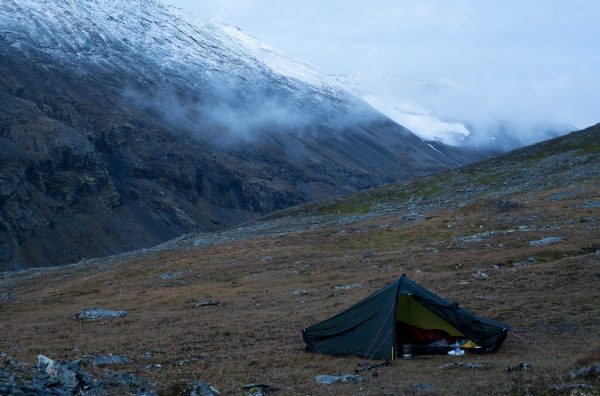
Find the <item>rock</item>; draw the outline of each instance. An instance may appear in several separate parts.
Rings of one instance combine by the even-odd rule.
[[[193,384],[192,383],[190,396],[209,396],[220,395],[220,392],[214,387],[213,386],[202,381],[197,381],[197,382]]]
[[[489,274],[483,271],[479,270],[474,273],[473,274],[474,277],[480,279],[485,279],[489,278]]]
[[[14,299],[12,293],[7,292],[0,294],[0,301],[6,301]]]
[[[92,358],[91,365],[99,367],[104,367],[110,365],[128,365],[133,363],[133,361],[127,357],[118,355],[108,355],[104,356],[100,356]]]
[[[93,321],[108,318],[114,317],[118,317],[122,318],[127,316],[127,311],[113,311],[100,308],[86,308],[81,311],[75,314],[74,317],[76,319],[86,321]]]
[[[59,363],[43,355],[38,355],[38,368],[49,376],[52,377],[56,377],[61,369]]]
[[[548,237],[538,240],[530,241],[529,245],[536,247],[540,247],[558,243],[565,240],[564,239],[563,237]]]
[[[413,384],[411,388],[414,393],[420,393],[429,392],[433,390],[433,386],[423,383],[416,382],[418,383]]]
[[[590,201],[586,201],[582,206],[582,208],[587,209],[593,209],[600,208],[600,201],[588,200]]]
[[[163,367],[161,364],[152,364],[144,367],[144,371],[161,371]]]
[[[294,296],[304,296],[308,295],[308,291],[303,289],[298,289],[292,292],[293,297]]]
[[[143,359],[148,360],[152,359],[154,355],[152,352],[148,351],[146,352],[142,355],[142,357]]]
[[[530,363],[524,362],[514,366],[509,366],[505,368],[506,371],[511,372],[524,372],[528,371],[533,370],[534,366]]]
[[[469,369],[482,369],[486,368],[483,364],[479,363],[470,363],[454,362],[450,362],[452,363],[447,363],[440,366],[441,369],[466,368]]]
[[[319,375],[315,376],[315,381],[321,384],[325,384],[344,383],[359,383],[364,381],[363,377],[359,375],[350,374],[346,374],[341,376],[325,375]]]
[[[569,373],[569,377],[572,379],[588,378],[595,377],[600,377],[600,362],[597,362],[589,366],[574,370]]]
[[[160,275],[159,278],[163,280],[170,279],[176,278],[175,277],[175,275],[173,273],[167,272]]]
[[[264,256],[260,259],[262,260],[260,261],[264,263],[273,261],[276,258],[273,256]]]
[[[207,300],[193,304],[193,308],[197,308],[207,306],[217,306],[220,304],[219,301],[215,300]]]
[[[342,285],[338,285],[333,288],[336,290],[348,290],[361,288],[363,286],[360,284],[356,283],[354,284]]]

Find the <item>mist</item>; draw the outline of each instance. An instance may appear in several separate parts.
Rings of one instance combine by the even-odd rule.
[[[210,0],[199,2],[188,0],[167,0],[172,4],[185,8],[205,19],[215,19],[238,25],[246,32],[294,56],[312,63],[324,73],[351,78],[357,75],[367,76],[361,86],[360,96],[384,113],[408,127],[425,139],[432,137],[453,144],[495,145],[499,147],[515,147],[600,122],[596,103],[600,93],[600,45],[597,39],[600,35],[600,3],[592,0],[579,0],[567,2],[534,0],[526,2],[493,0],[478,2],[463,0],[439,0],[407,1],[377,0],[366,3],[357,0],[322,2],[316,0],[273,2],[266,0]]]

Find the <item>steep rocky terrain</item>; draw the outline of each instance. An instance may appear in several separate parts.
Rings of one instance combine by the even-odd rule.
[[[268,212],[315,199],[321,199],[464,164],[479,156],[435,143],[428,144],[358,100],[306,64],[297,61],[227,25],[207,23],[154,0],[130,2],[96,0],[49,2],[38,0],[9,0],[0,2],[0,270],[63,264],[152,245],[191,231],[209,231],[232,225]]]
[[[190,394],[191,390],[208,383],[224,394],[250,394],[242,385],[262,383],[281,389],[279,394],[307,395],[353,394],[370,395],[426,394],[443,395],[597,395],[600,391],[600,359],[598,285],[600,274],[600,125],[458,169],[357,193],[339,199],[290,208],[224,232],[187,235],[153,248],[57,268],[37,269],[0,275],[0,389],[36,389],[54,384],[55,389],[88,389],[109,394],[135,394],[156,392],[162,395]],[[497,354],[456,357],[444,355],[426,356],[407,361],[399,360],[379,369],[377,377],[362,372],[363,382],[319,385],[314,376],[352,374],[364,360],[356,357],[329,357],[305,352],[300,329],[338,313],[404,273],[431,290],[481,315],[506,323],[514,329]],[[114,310],[111,317],[92,321],[80,311],[88,306]],[[48,374],[48,361],[37,354],[62,362],[53,377]]]

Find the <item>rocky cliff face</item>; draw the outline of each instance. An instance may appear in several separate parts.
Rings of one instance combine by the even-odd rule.
[[[203,22],[154,1],[124,2],[97,0],[46,2],[38,0],[6,1],[0,4],[0,231],[0,270],[69,263],[77,260],[149,246],[189,231],[208,231],[235,224],[267,212],[314,199],[324,198],[466,163],[477,156],[438,144],[431,146],[361,102],[305,64],[288,57],[229,26]]]

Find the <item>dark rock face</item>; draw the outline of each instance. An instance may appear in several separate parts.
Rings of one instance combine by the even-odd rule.
[[[26,14],[17,20],[11,15],[30,12],[11,0],[0,6],[0,20],[12,21],[0,34],[0,271],[61,264],[150,246],[192,231],[211,231],[245,221],[266,213],[311,200],[320,199],[467,163],[477,156],[437,144],[434,150],[414,135],[346,94],[321,91],[305,83],[258,68],[250,70],[224,48],[207,45],[201,49],[213,57],[222,55],[224,71],[210,79],[193,77],[211,70],[208,65],[195,64],[186,71],[153,62],[143,44],[117,45],[109,39],[102,41],[91,32],[83,38],[74,35],[81,21],[71,21],[94,1],[86,0],[71,14],[66,3],[46,12],[58,17],[62,24],[43,20],[44,13]],[[252,138],[231,138],[232,127],[222,125],[207,108],[210,103],[251,113],[257,109],[246,105],[249,101],[280,104],[287,109],[286,118],[310,113],[306,121],[287,124],[262,120],[252,131]],[[150,10],[166,21],[178,23],[177,16],[153,1]],[[47,22],[54,31],[38,32]],[[18,24],[32,23],[30,32]],[[42,19],[42,23],[34,25],[31,18]],[[40,7],[55,7],[41,1]],[[168,99],[157,100],[168,91]],[[223,100],[223,85],[228,87]]]

